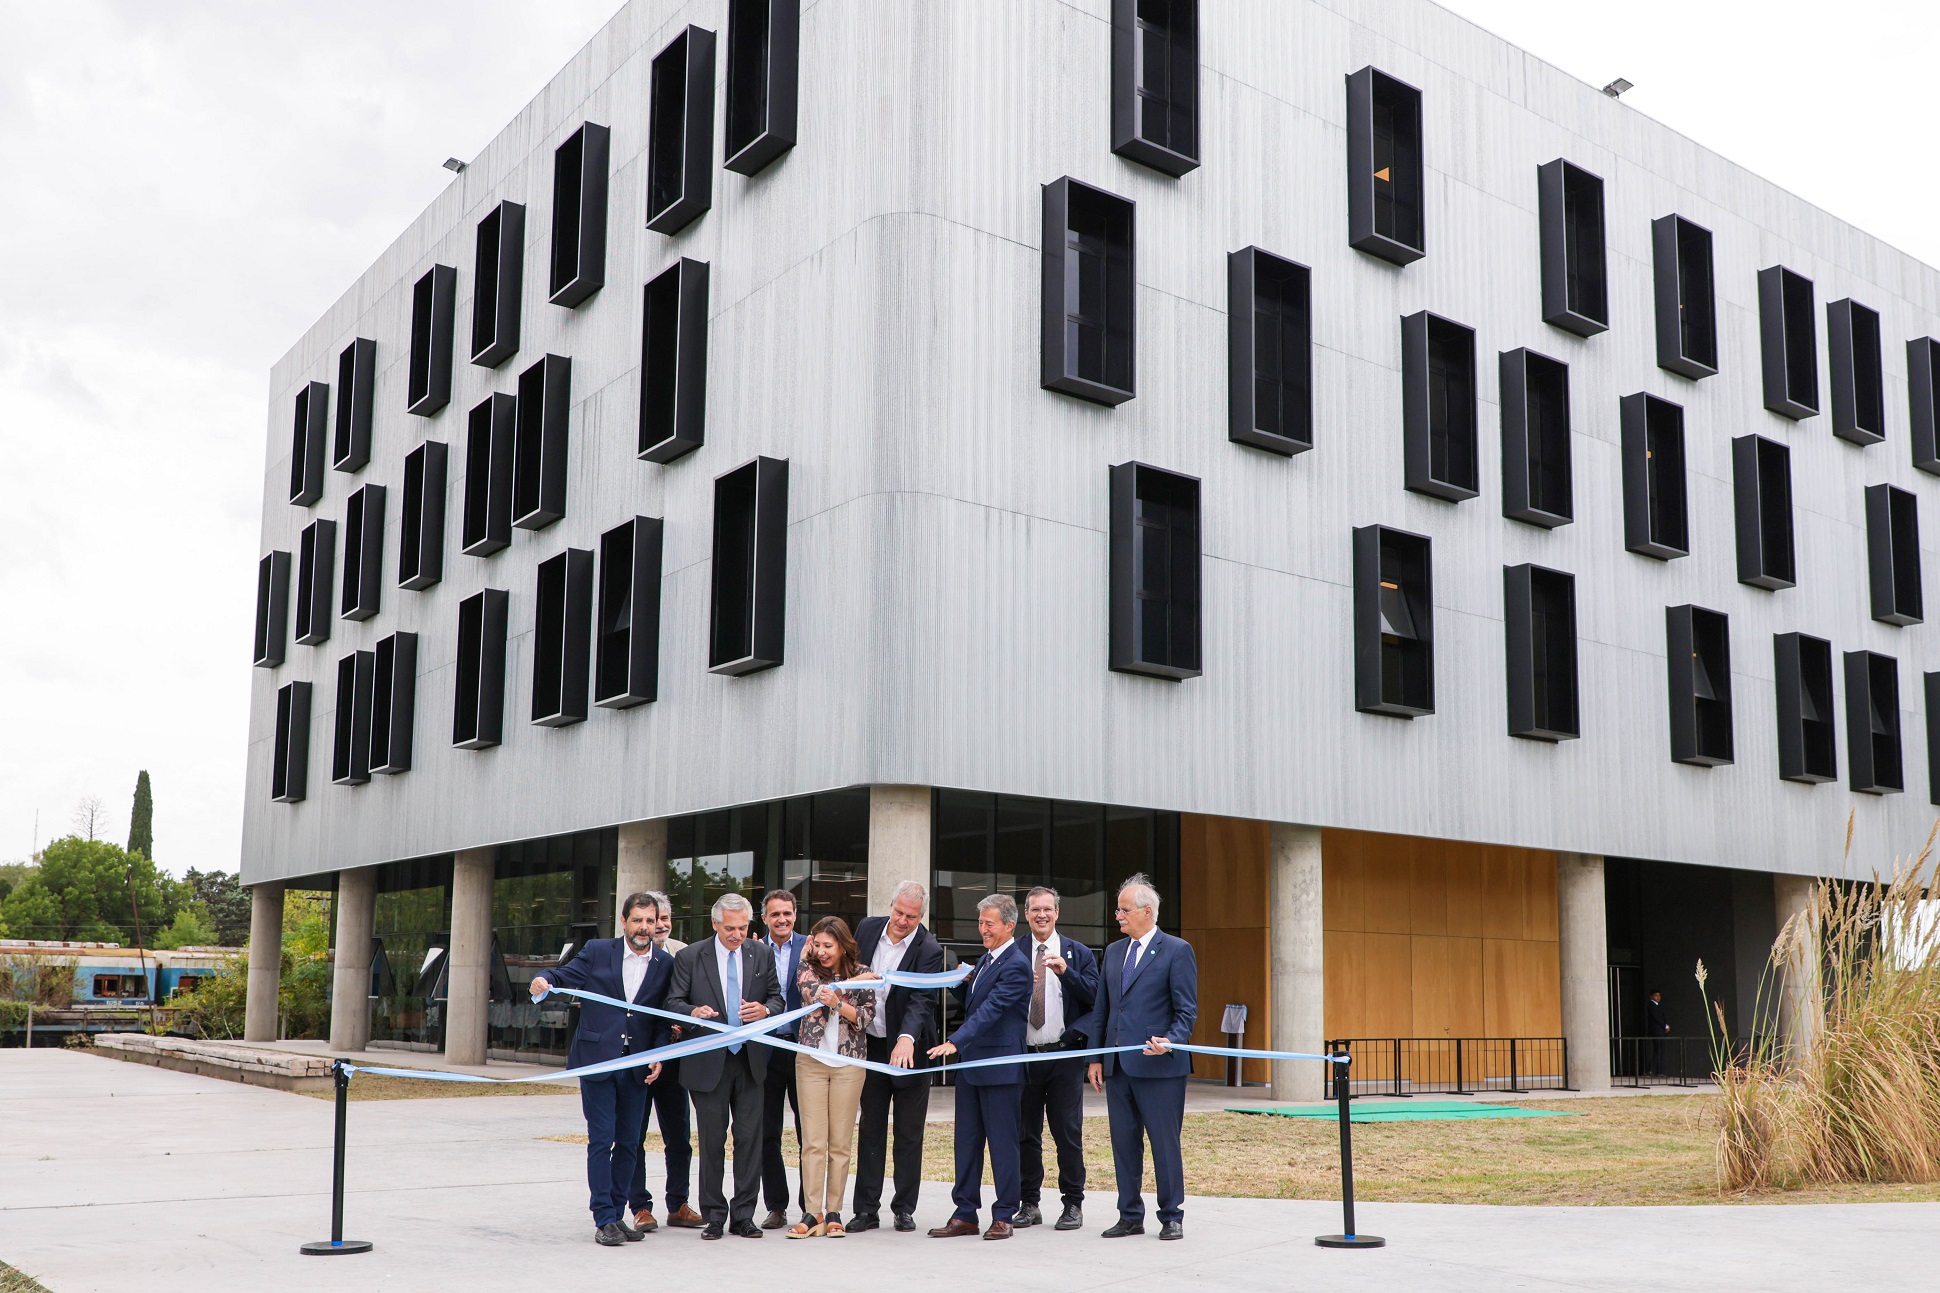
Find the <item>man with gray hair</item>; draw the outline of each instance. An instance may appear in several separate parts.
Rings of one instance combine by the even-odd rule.
[[[926,1054],[936,1041],[936,997],[934,991],[886,986],[878,990],[877,1010],[866,1030],[867,1059],[911,1071],[907,1078],[893,1078],[871,1070],[864,1081],[855,1156],[854,1214],[846,1230],[854,1233],[878,1227],[892,1104],[894,1109],[893,1194],[890,1202],[896,1231],[914,1231],[913,1214],[922,1177],[922,1153],[931,1081]],[[888,915],[863,918],[856,930],[859,959],[881,978],[893,970],[933,974],[943,969],[942,945],[922,923],[927,897],[923,884],[906,880],[896,887]]]

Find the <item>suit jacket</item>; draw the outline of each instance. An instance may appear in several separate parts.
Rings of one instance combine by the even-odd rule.
[[[914,1041],[916,1067],[928,1068],[927,1050],[938,1044],[935,991],[893,986],[888,989],[881,1016],[891,1046],[900,1035],[909,1035]],[[926,926],[919,925],[909,937],[910,944],[898,969],[909,972],[934,973],[943,970],[943,953],[941,945]],[[860,961],[865,968],[870,966],[887,924],[887,917],[875,916],[861,920],[856,932]],[[914,1079],[892,1079],[898,1082],[908,1082]]]
[[[1646,999],[1645,1006],[1647,1035],[1655,1037],[1667,1036],[1671,1030],[1663,1004]]]
[[[1059,979],[1064,1005],[1064,1030],[1060,1040],[1068,1046],[1082,1048],[1088,1041],[1085,1029],[1086,1017],[1094,1010],[1099,982],[1098,960],[1085,944],[1057,933],[1055,939],[1059,952],[1067,963],[1067,970]],[[1023,953],[1027,964],[1034,958],[1035,936],[1027,929],[1017,937],[1017,950]],[[1027,1028],[1029,999],[1027,995],[1026,1010]]]
[[[1147,953],[1134,968],[1131,984],[1123,985],[1123,970],[1132,939],[1122,938],[1108,946],[1104,955],[1096,1008],[1085,1028],[1094,1045],[1103,1047],[1140,1044],[1157,1035],[1179,1044],[1189,1042],[1197,1011],[1197,961],[1189,942],[1156,930]],[[1136,1078],[1185,1077],[1191,1072],[1191,1056],[1174,1050],[1158,1057],[1134,1053],[1101,1056],[1106,1075],[1117,1073]]]
[[[716,956],[717,937],[711,936],[685,948],[676,955],[664,1009],[688,1016],[700,1005],[710,1006],[717,1012],[715,1021],[731,1028],[740,1026],[739,1001],[730,1004],[724,1001],[724,989]],[[763,1002],[771,1016],[782,1012],[782,998],[771,951],[759,941],[749,937],[742,945],[741,1001]],[[727,1053],[724,1047],[681,1058],[681,1083],[689,1092],[711,1093],[720,1082]],[[764,1081],[771,1048],[751,1040],[744,1046],[755,1081]],[[688,1040],[713,1030],[695,1024],[683,1033]]]
[[[1033,982],[1030,962],[1014,942],[1000,949],[1002,954],[986,951],[969,978],[950,990],[964,1010],[964,1018],[951,1036],[959,1059],[970,1060],[1020,1054],[1024,1051],[1029,1001]],[[1008,1064],[960,1071],[956,1080],[969,1086],[1020,1083],[1023,1079],[1022,1064]]]
[[[624,1053],[638,1053],[667,1043],[667,1023],[654,1017],[627,1012],[600,1002],[579,1000],[580,1019],[568,1053],[568,1067],[578,1067],[617,1058]],[[623,973],[623,940],[616,938],[590,940],[575,958],[543,974],[553,986],[596,992],[617,999],[625,999]],[[639,1005],[662,1008],[672,976],[675,959],[657,948],[652,955],[639,989],[630,1000]],[[638,1081],[645,1081],[645,1068],[623,1071]]]
[[[785,1012],[799,1008],[803,1004],[797,980],[808,936],[798,931],[793,933],[786,947],[786,960],[776,955],[776,973],[781,985]],[[794,1038],[798,1035],[798,1025],[791,1025],[776,1034],[781,1037]],[[775,949],[764,938],[761,943],[773,954]]]

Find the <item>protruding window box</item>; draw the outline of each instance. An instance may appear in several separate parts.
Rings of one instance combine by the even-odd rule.
[[[328,640],[331,634],[336,536],[336,522],[319,518],[302,531],[299,544],[295,618],[295,640],[302,645],[318,645]]]
[[[340,354],[338,372],[338,397],[331,467],[337,471],[351,473],[361,470],[369,461],[371,445],[376,344],[372,339],[358,338]]]
[[[1923,615],[1922,575],[1916,495],[1888,484],[1878,484],[1865,489],[1872,619],[1900,627],[1921,622]]]
[[[1929,672],[1924,675],[1925,712],[1927,717],[1927,750],[1929,774],[1929,802],[1940,807],[1940,672]]]
[[[514,454],[516,449],[518,400],[510,394],[497,393],[474,407],[469,415],[466,448],[466,473],[460,549],[467,555],[486,557],[509,546],[512,532],[512,495]]]
[[[503,736],[504,680],[509,595],[503,590],[487,588],[460,603],[455,678],[453,745],[461,749],[482,749],[499,745]]]
[[[1569,524],[1573,519],[1570,404],[1567,365],[1523,348],[1500,354],[1500,374],[1504,516],[1547,528]]]
[[[1924,472],[1940,475],[1940,342],[1929,336],[1907,341],[1910,429],[1910,443],[1913,465]]]
[[[371,651],[356,651],[340,659],[337,672],[332,770],[332,783],[338,785],[362,785],[370,780],[369,756],[371,733],[371,713],[375,656]]]
[[[271,766],[271,797],[274,802],[289,803],[301,802],[306,796],[307,770],[312,699],[312,683],[299,681],[286,684],[278,690]]]
[[[284,551],[271,551],[259,561],[252,661],[254,667],[273,668],[281,665],[285,659],[289,614],[289,584],[291,573],[291,553]]]
[[[1112,0],[1112,152],[1171,176],[1180,177],[1199,166],[1200,77],[1198,31],[1198,0]]]
[[[1883,347],[1879,314],[1847,297],[1827,305],[1828,339],[1832,393],[1833,431],[1838,437],[1862,446],[1878,443],[1885,438],[1883,367]]]
[[[1112,670],[1177,681],[1202,674],[1202,651],[1200,483],[1196,478],[1129,461],[1110,468],[1110,546],[1109,663]]]
[[[1505,568],[1504,623],[1507,668],[1508,732],[1513,736],[1553,743],[1580,737],[1573,575],[1527,564]]]
[[[385,486],[367,484],[351,495],[347,505],[344,526],[344,564],[341,613],[344,619],[358,621],[369,619],[377,614],[380,606],[385,500]]]
[[[1112,407],[1134,397],[1135,390],[1135,332],[1134,203],[1066,176],[1043,187],[1041,334],[1042,338],[1041,386]]]
[[[1623,397],[1620,404],[1626,550],[1663,561],[1686,556],[1689,549],[1683,407],[1641,391]]]
[[[512,524],[519,529],[540,530],[564,516],[566,505],[571,359],[549,354],[522,374],[519,380],[512,486]]]
[[[646,228],[669,236],[680,231],[711,207],[711,161],[714,91],[714,32],[689,25],[654,57],[651,71]]]
[[[1763,437],[1748,435],[1733,439],[1735,512],[1739,581],[1758,587],[1775,590],[1793,587],[1796,581],[1795,554],[1788,447]]]
[[[1426,537],[1376,525],[1357,528],[1353,531],[1356,688],[1357,711],[1410,718],[1434,713],[1433,613],[1430,540]]]
[[[521,203],[502,201],[477,225],[471,339],[471,364],[493,369],[517,352],[520,342],[523,260],[525,237],[525,207]]]
[[[1405,487],[1411,491],[1458,503],[1479,493],[1475,333],[1468,327],[1424,311],[1402,318],[1403,419]]]
[[[786,582],[788,462],[763,456],[715,480],[710,609],[709,670],[715,673],[738,676],[774,667],[783,662]]]
[[[407,413],[430,417],[444,408],[450,401],[456,286],[456,271],[451,266],[435,265],[418,280],[413,288],[411,346],[408,374]]]
[[[1714,280],[1713,241],[1711,231],[1678,215],[1667,215],[1652,223],[1657,357],[1657,366],[1694,380],[1713,375],[1718,371],[1717,325]]]
[[[1817,416],[1819,409],[1817,357],[1812,281],[1779,265],[1758,272],[1764,405],[1768,410],[1795,421]]]
[[[644,291],[641,366],[641,396],[638,457],[657,463],[669,463],[700,447],[705,440],[709,265],[683,257],[647,284]]]
[[[1423,203],[1422,91],[1369,66],[1347,77],[1348,169],[1350,245],[1395,264],[1404,266],[1425,255]]]
[[[1310,272],[1307,267],[1279,258],[1253,246],[1229,254],[1229,440],[1289,456],[1312,447],[1312,366]]]
[[[1875,794],[1901,793],[1904,786],[1896,659],[1868,651],[1845,652],[1849,778],[1852,791]]]
[[[730,0],[727,31],[724,141],[725,169],[752,177],[797,143],[800,0]]]
[[[1585,338],[1609,328],[1603,179],[1560,158],[1539,167],[1539,226],[1543,319],[1548,323]]]
[[[403,589],[420,590],[436,585],[442,580],[446,502],[448,448],[442,441],[425,441],[405,457],[401,515],[398,583]]]
[[[1837,778],[1834,675],[1832,647],[1827,640],[1798,632],[1774,635],[1775,689],[1780,779],[1808,784],[1829,783]]]
[[[555,158],[549,287],[549,303],[570,308],[582,303],[603,287],[607,244],[610,132],[605,126],[588,121],[555,151]]]
[[[326,443],[328,432],[329,385],[321,382],[310,382],[297,392],[294,411],[289,500],[292,505],[308,506],[323,497]]]
[[[1733,763],[1734,752],[1731,674],[1727,616],[1722,613],[1691,605],[1667,607],[1667,652],[1670,714],[1671,756],[1674,762],[1707,767]]]
[[[392,775],[410,770],[412,762],[417,656],[417,634],[400,631],[378,641],[374,654],[370,741],[368,764],[370,773]]]
[[[597,627],[594,704],[620,710],[656,700],[658,675],[663,527],[661,518],[637,517],[602,534],[599,551]]]
[[[588,678],[594,563],[592,550],[569,548],[539,564],[537,576],[531,720],[535,725],[555,727],[581,722],[587,717]]]

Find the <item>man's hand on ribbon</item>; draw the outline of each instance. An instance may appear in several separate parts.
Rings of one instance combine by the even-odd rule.
[[[946,1042],[928,1050],[928,1057],[932,1059],[940,1059],[955,1054],[957,1050],[954,1042]]]
[[[899,1037],[891,1053],[889,1063],[895,1067],[909,1069],[914,1067],[914,1039],[906,1035]]]

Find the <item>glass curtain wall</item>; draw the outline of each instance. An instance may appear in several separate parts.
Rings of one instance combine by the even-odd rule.
[[[404,1049],[441,1050],[444,1020],[443,955],[448,943],[452,858],[445,855],[388,864],[378,869],[374,910],[374,947],[370,993],[372,998],[371,1038],[374,1044]]]
[[[558,965],[588,940],[612,935],[618,830],[610,828],[500,846],[498,850],[493,891],[494,944],[491,956],[491,1004],[489,1009],[488,1056],[540,1063],[564,1063],[574,1023],[570,999],[554,996],[535,1006],[525,990],[531,978]]]
[[[758,910],[769,891],[783,888],[796,894],[805,929],[823,915],[838,915],[854,927],[866,914],[869,793],[865,786],[670,819],[668,841],[668,886],[675,917],[672,937],[694,943],[711,933],[710,909],[717,898],[729,892],[745,895]]]

